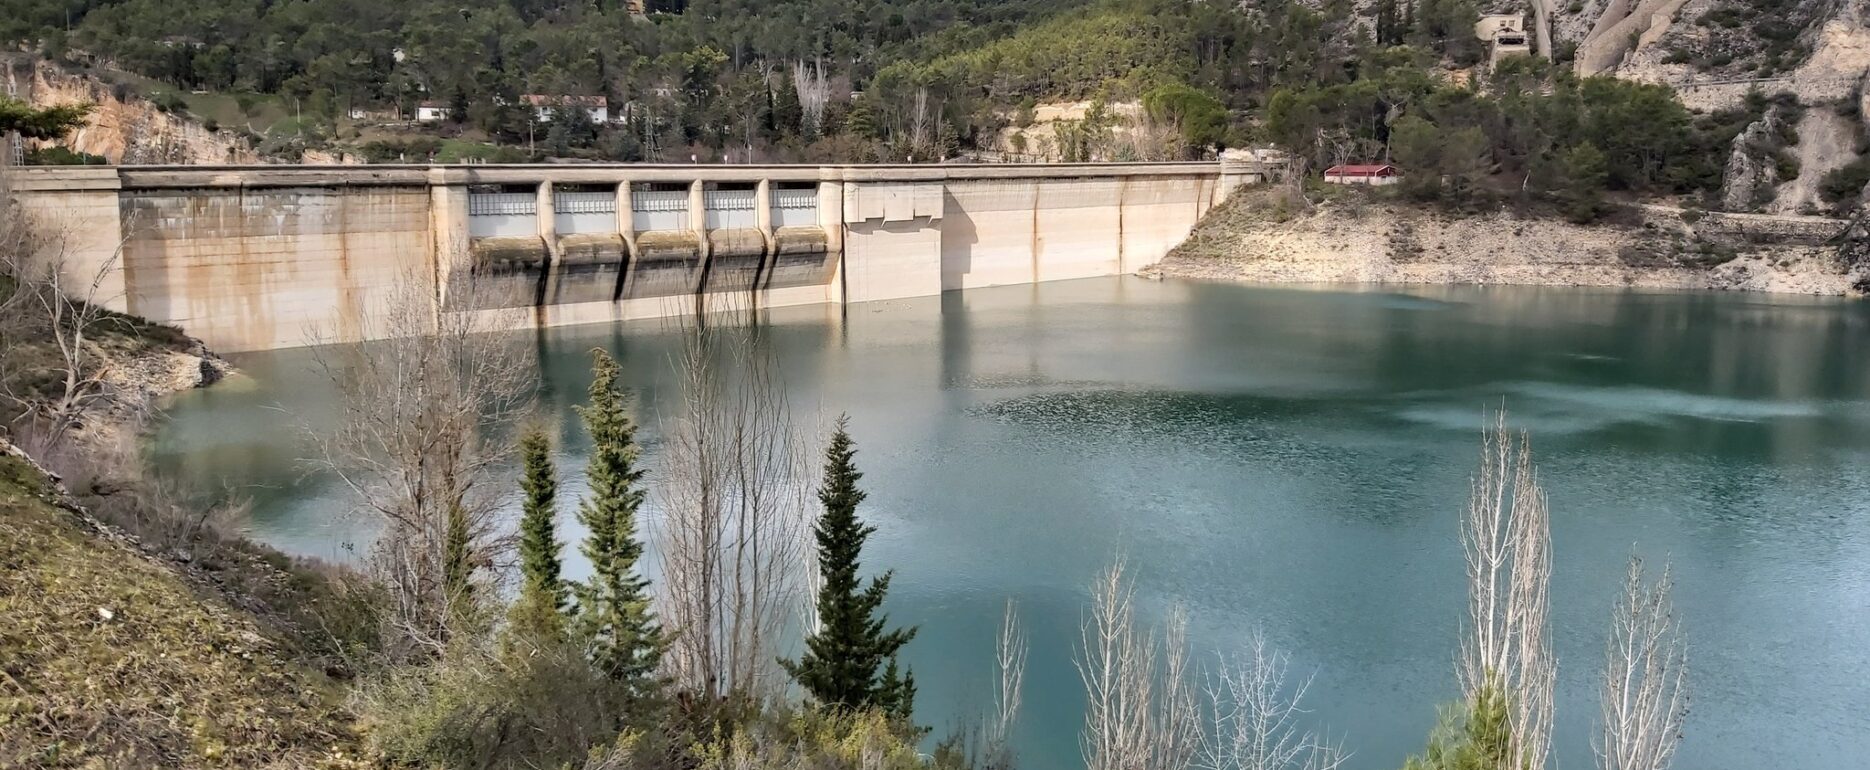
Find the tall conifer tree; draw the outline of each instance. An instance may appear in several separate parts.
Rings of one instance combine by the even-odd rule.
[[[624,397],[617,389],[618,366],[608,352],[594,349],[593,380],[589,390],[590,403],[577,409],[593,442],[587,471],[589,495],[581,500],[578,515],[588,532],[581,550],[593,567],[590,579],[577,588],[578,628],[597,666],[636,697],[649,693],[666,641],[651,610],[647,580],[638,575],[638,563],[644,549],[636,534],[636,515],[645,495],[640,483],[644,473],[636,464],[640,452],[634,440],[635,426],[624,411]]]
[[[524,498],[519,530],[520,538],[519,546],[522,580],[519,597],[514,609],[514,623],[524,631],[554,638],[563,630],[563,612],[567,603],[566,588],[561,578],[560,545],[555,534],[557,480],[550,453],[550,443],[544,431],[535,427],[527,431],[520,441],[523,466],[521,485]]]
[[[472,580],[475,569],[467,514],[462,504],[457,500],[448,507],[444,521],[442,565],[443,592],[451,624],[469,616],[474,600]]]
[[[821,627],[807,639],[807,652],[799,661],[781,661],[786,670],[821,704],[840,709],[878,708],[906,720],[913,709],[913,677],[897,668],[897,652],[915,635],[915,628],[885,630],[886,618],[879,613],[893,573],[887,571],[863,586],[859,577],[862,547],[874,528],[859,521],[856,509],[867,495],[856,485],[863,475],[854,467],[854,445],[847,432],[847,418],[841,418],[825,455],[824,478],[818,494],[823,510],[815,529],[822,583],[816,600]]]

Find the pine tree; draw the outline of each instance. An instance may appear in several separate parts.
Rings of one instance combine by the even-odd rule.
[[[1511,719],[1508,699],[1497,684],[1489,682],[1478,691],[1470,704],[1442,709],[1424,752],[1406,759],[1404,770],[1516,770],[1530,763],[1510,761]]]
[[[578,627],[596,665],[634,697],[649,693],[666,642],[651,610],[647,579],[639,577],[637,566],[644,549],[636,535],[636,514],[646,495],[640,485],[644,472],[636,466],[639,452],[634,440],[635,427],[625,412],[623,396],[617,389],[618,366],[610,354],[594,349],[593,381],[589,390],[589,404],[577,409],[593,442],[587,473],[590,496],[581,500],[578,515],[588,532],[581,550],[592,565],[592,576],[577,589]]]
[[[1608,169],[1604,155],[1593,143],[1587,141],[1570,148],[1559,158],[1560,185],[1557,192],[1565,213],[1572,222],[1581,224],[1593,221],[1602,213],[1603,193],[1608,181]]]
[[[912,675],[897,668],[897,653],[915,635],[915,628],[885,630],[885,618],[878,614],[893,574],[887,571],[862,587],[859,575],[862,546],[874,529],[857,519],[857,508],[867,495],[856,486],[862,475],[853,464],[855,449],[847,431],[847,420],[841,417],[825,456],[824,479],[817,495],[824,509],[815,530],[822,583],[816,602],[821,626],[807,641],[807,652],[799,661],[781,661],[786,670],[821,704],[838,709],[878,708],[898,718],[907,719],[913,710],[914,685]]]
[[[451,622],[465,616],[473,601],[472,578],[473,570],[471,537],[465,509],[457,502],[450,505],[446,512],[444,521],[442,565],[443,597]]]
[[[892,717],[906,721],[911,719],[916,688],[913,673],[899,668],[897,655],[892,654],[889,658],[880,684],[876,706]]]
[[[514,624],[519,630],[546,638],[557,637],[563,630],[563,613],[566,603],[566,588],[561,578],[560,545],[555,535],[557,481],[551,457],[549,440],[542,430],[533,427],[522,438],[520,444],[523,463],[521,486],[524,496],[520,532],[519,551],[522,580],[519,597],[514,607]]]
[[[87,116],[94,110],[94,104],[75,104],[36,109],[28,102],[0,95],[0,142],[7,133],[17,132],[21,138],[48,140],[58,139],[73,130],[85,125]]]

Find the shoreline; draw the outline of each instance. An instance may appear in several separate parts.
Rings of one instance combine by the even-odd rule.
[[[1692,212],[1658,206],[1638,206],[1626,212],[1623,221],[1580,225],[1556,219],[1517,215],[1501,211],[1459,216],[1395,201],[1367,200],[1359,191],[1324,202],[1308,213],[1283,214],[1271,191],[1247,191],[1209,214],[1168,257],[1137,272],[1146,279],[1176,278],[1216,282],[1271,284],[1517,285],[1758,292],[1818,296],[1863,296],[1870,287],[1870,266],[1845,264],[1833,239],[1850,223],[1832,219]]]

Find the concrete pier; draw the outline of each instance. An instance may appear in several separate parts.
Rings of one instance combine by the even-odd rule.
[[[452,166],[35,167],[15,169],[14,189],[27,213],[49,233],[77,276],[104,275],[101,296],[109,307],[182,327],[222,351],[292,348],[313,340],[366,340],[406,332],[376,322],[393,286],[408,280],[433,289],[438,313],[505,311],[515,324],[550,326],[694,313],[722,302],[766,306],[879,301],[978,287],[1128,273],[1159,259],[1237,185],[1260,180],[1259,168],[1229,163],[901,166],[456,165]]]

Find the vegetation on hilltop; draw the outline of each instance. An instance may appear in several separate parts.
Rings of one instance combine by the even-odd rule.
[[[293,129],[315,143],[339,140],[373,161],[551,156],[620,160],[932,161],[972,151],[1029,152],[1065,160],[1181,158],[1244,144],[1274,144],[1295,152],[1313,174],[1332,163],[1390,161],[1404,166],[1418,196],[1469,206],[1498,194],[1564,197],[1575,220],[1597,216],[1605,192],[1643,196],[1699,194],[1713,208],[1735,135],[1760,116],[1760,104],[1701,118],[1688,113],[1665,87],[1573,76],[1564,65],[1525,56],[1459,79],[1448,73],[1478,64],[1486,52],[1471,30],[1481,8],[1472,0],[1389,0],[1361,10],[1345,0],[1315,4],[1286,0],[1243,6],[1183,0],[939,0],[791,0],[773,3],[721,0],[652,4],[648,18],[632,16],[622,4],[492,0],[395,4],[318,0],[289,4],[104,0],[65,20],[62,5],[39,0],[0,33],[14,40],[36,40],[53,56],[112,63],[177,89],[267,95],[290,101]],[[424,131],[357,129],[344,117],[351,109],[410,111],[423,100],[452,108],[450,120]],[[618,121],[599,124],[577,109],[538,123],[523,94],[606,96]],[[1003,131],[1028,125],[1036,103],[1089,101],[1083,118],[1057,121],[1038,149],[1023,133],[1003,148]],[[1848,173],[1828,185],[1847,199]],[[1108,107],[1121,101],[1147,107],[1122,114]]]

